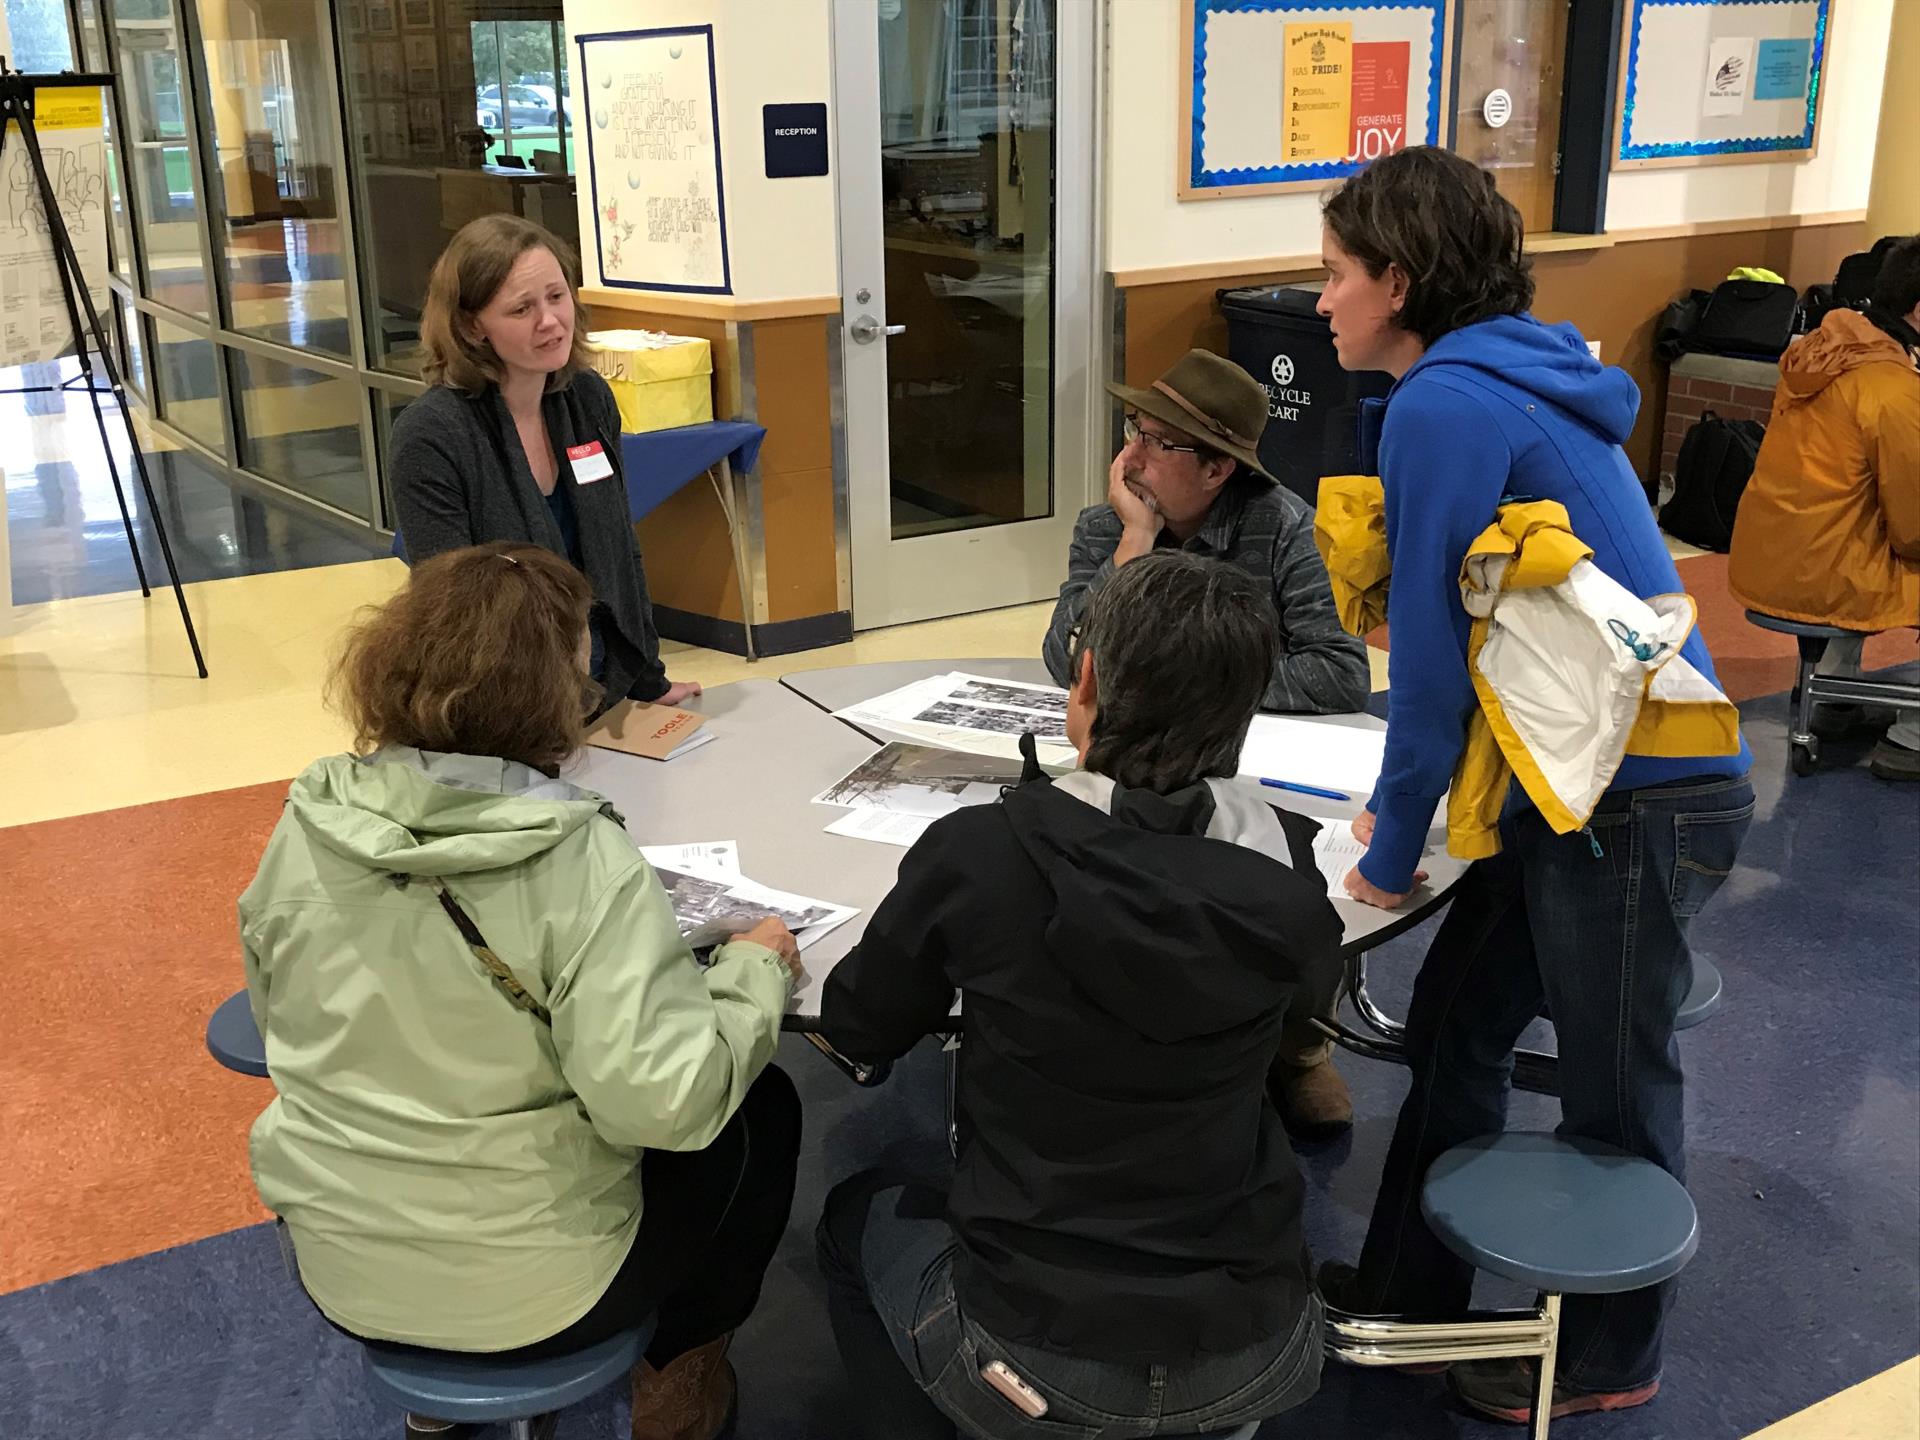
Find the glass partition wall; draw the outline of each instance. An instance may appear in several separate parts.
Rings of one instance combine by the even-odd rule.
[[[572,99],[560,0],[71,0],[79,63],[120,77],[108,116],[111,325],[116,362],[163,442],[192,453],[238,486],[372,536],[394,523],[382,470],[393,419],[420,390],[419,322],[429,269],[453,232],[478,215],[504,211],[532,218],[577,246]]]

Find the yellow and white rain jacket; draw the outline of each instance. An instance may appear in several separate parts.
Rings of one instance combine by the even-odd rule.
[[[1513,778],[1558,833],[1583,829],[1626,755],[1668,757],[1738,754],[1738,711],[1719,688],[1678,652],[1695,625],[1695,606],[1685,593],[1641,599],[1592,564],[1592,549],[1571,532],[1565,507],[1551,500],[1505,503],[1467,551],[1459,578],[1462,604],[1472,619],[1468,663],[1478,705],[1447,799],[1448,849],[1460,859],[1480,859],[1499,852],[1498,817]],[[1384,621],[1390,576],[1381,481],[1375,476],[1323,478],[1314,536],[1326,562],[1342,624],[1361,635]]]

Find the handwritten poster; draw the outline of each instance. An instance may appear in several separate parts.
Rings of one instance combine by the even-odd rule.
[[[1407,147],[1408,86],[1411,63],[1411,43],[1404,41],[1355,42],[1352,48],[1352,93],[1349,145],[1345,160],[1365,163]]]
[[[28,152],[16,126],[11,122],[0,150],[0,276],[0,367],[51,360],[72,351],[74,336],[42,196]],[[98,313],[107,313],[106,173],[103,99],[100,89],[87,87],[48,87],[37,92],[35,130],[54,194]]]
[[[1286,24],[1283,51],[1281,163],[1288,165],[1341,160],[1347,155],[1352,107],[1353,43],[1351,22]]]
[[[688,27],[579,37],[593,226],[602,280],[609,286],[721,293],[731,292],[718,129],[712,27]]]

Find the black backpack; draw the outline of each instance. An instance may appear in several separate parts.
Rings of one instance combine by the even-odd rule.
[[[1671,536],[1708,550],[1724,552],[1729,549],[1738,505],[1752,474],[1766,430],[1756,421],[1722,419],[1709,409],[1686,433],[1676,460],[1674,493],[1660,512],[1660,526]]]
[[[1837,269],[1833,285],[1838,301],[1850,308],[1859,309],[1864,308],[1873,290],[1886,256],[1905,237],[1889,235],[1881,237],[1868,251],[1854,253],[1844,258]]]
[[[1658,359],[1669,365],[1694,347],[1694,339],[1711,292],[1694,288],[1668,304],[1656,325],[1654,351]]]
[[[1720,283],[1711,293],[1689,348],[1702,352],[1747,358],[1778,359],[1793,337],[1800,304],[1798,294],[1791,285],[1760,280],[1732,279]]]

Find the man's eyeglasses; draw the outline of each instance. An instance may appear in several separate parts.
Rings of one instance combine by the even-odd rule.
[[[1179,453],[1196,454],[1201,452],[1198,446],[1176,444],[1152,432],[1146,431],[1138,422],[1137,416],[1129,415],[1123,418],[1123,435],[1125,442],[1130,444],[1137,440],[1144,440],[1150,448],[1164,454]]]

